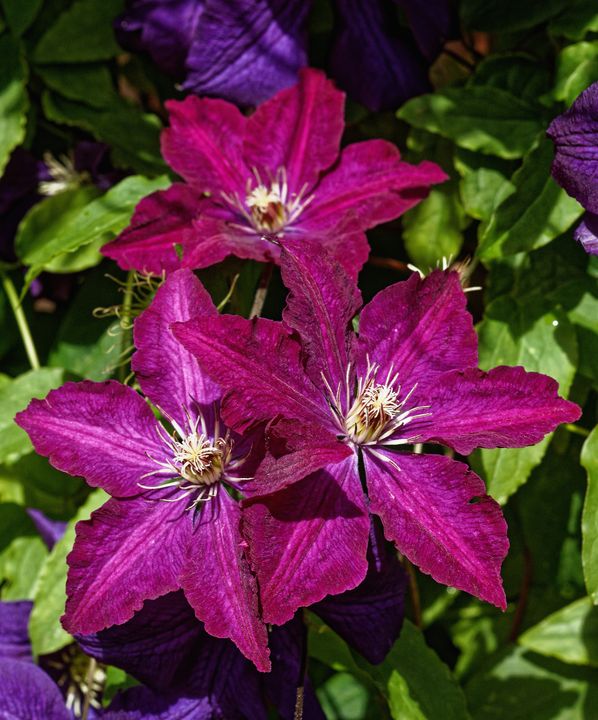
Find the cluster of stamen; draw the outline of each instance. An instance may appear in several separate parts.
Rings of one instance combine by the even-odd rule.
[[[158,490],[175,487],[182,491],[178,496],[164,500],[170,503],[193,495],[192,501],[187,509],[192,509],[216,496],[218,491],[220,481],[224,479],[231,480],[226,473],[237,468],[246,458],[231,460],[233,441],[228,430],[221,437],[218,420],[215,421],[214,433],[209,435],[204,417],[200,412],[193,421],[189,413],[186,409],[187,427],[183,428],[174,420],[169,418],[174,430],[173,436],[169,436],[161,425],[157,426],[159,436],[168,449],[169,458],[160,460],[148,455],[159,467],[155,470],[147,473],[142,477],[165,475],[171,476],[159,485],[148,485],[137,483],[141,488],[149,490]],[[247,478],[234,478],[233,481],[242,480]]]
[[[285,229],[289,228],[305,208],[313,200],[313,195],[306,197],[307,185],[305,183],[298,193],[289,191],[286,169],[281,166],[274,175],[269,172],[267,180],[263,180],[257,168],[252,168],[253,176],[247,180],[244,199],[236,193],[232,195],[223,193],[224,200],[243,216],[247,224],[235,224],[234,226],[246,232],[258,232],[264,235],[281,235]]]
[[[54,196],[70,188],[80,185],[89,180],[89,175],[85,172],[79,173],[75,168],[73,158],[67,155],[62,155],[57,159],[51,153],[47,152],[43,155],[44,163],[52,180],[44,180],[39,182],[38,186],[38,190],[41,195],[48,196]]]
[[[73,643],[46,661],[46,665],[50,673],[55,677],[57,685],[61,688],[65,696],[65,705],[75,718],[86,718],[90,708],[101,712],[101,697],[104,690],[106,678],[105,667],[94,659],[87,656]]]
[[[347,368],[344,391],[340,385],[334,393],[324,377],[324,381],[329,393],[331,407],[344,434],[349,440],[359,445],[369,445],[380,444],[389,445],[412,444],[417,441],[417,437],[393,437],[399,430],[418,418],[429,416],[431,412],[419,412],[428,409],[428,406],[406,407],[410,398],[417,386],[413,386],[410,391],[400,398],[401,386],[397,383],[398,373],[394,373],[392,364],[383,382],[376,382],[379,366],[368,361],[366,375],[358,378],[355,386],[351,379],[351,364]]]

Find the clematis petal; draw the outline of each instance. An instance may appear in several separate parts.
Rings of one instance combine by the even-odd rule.
[[[575,231],[574,236],[576,240],[580,243],[586,252],[592,255],[598,255],[598,215],[587,212],[582,221]]]
[[[127,270],[131,269],[158,275],[164,270],[170,271],[180,267],[180,262],[175,249],[175,245],[185,246],[189,241],[189,236],[194,236],[193,223],[200,211],[202,201],[198,193],[183,183],[175,183],[166,190],[154,192],[145,198],[137,205],[130,224],[119,236],[101,248],[101,252],[118,263],[120,267]]]
[[[170,274],[157,292],[151,304],[136,320],[134,326],[134,341],[137,349],[132,359],[132,366],[144,394],[157,406],[180,424],[185,424],[185,409],[190,407],[192,399],[205,409],[221,396],[220,388],[201,371],[196,359],[176,340],[170,329],[170,325],[175,322],[188,320],[195,316],[217,317],[218,313],[209,294],[191,271],[183,269]]]
[[[0,601],[0,658],[7,658],[21,661],[32,660],[31,648],[28,631],[28,623],[33,604],[29,601],[22,601],[12,602]]]
[[[216,380],[227,393],[223,400],[222,415],[227,425],[241,432],[252,425],[280,415],[308,422],[330,423],[324,398],[308,380],[301,365],[300,346],[281,323],[259,318],[251,321],[238,316],[224,315],[214,319],[196,318],[185,323],[174,323],[173,330],[175,336],[189,352],[196,356],[202,368]]]
[[[195,523],[188,556],[185,561],[180,580],[187,599],[195,611],[196,615],[205,625],[206,631],[212,636],[231,639],[248,659],[252,660],[260,671],[267,672],[271,669],[267,644],[267,634],[265,626],[259,618],[257,585],[245,557],[244,542],[240,534],[241,509],[222,487],[217,497],[201,509],[199,517]]]
[[[342,594],[328,597],[310,608],[318,615],[335,631],[370,662],[376,664],[382,662],[398,637],[402,627],[404,615],[404,599],[407,582],[406,575],[398,559],[396,550],[385,541],[378,518],[373,518],[368,549],[368,572],[363,582],[357,587]]]
[[[258,107],[247,123],[243,153],[247,166],[257,168],[264,178],[281,167],[286,169],[290,193],[299,193],[305,184],[307,190],[315,184],[320,172],[331,166],[338,157],[341,137],[344,129],[344,94],[336,89],[321,71],[311,68],[300,70],[298,84],[281,91]]]
[[[253,480],[243,484],[243,493],[250,496],[261,496],[277,492],[288,486],[329,465],[342,461],[354,453],[346,443],[339,441],[335,435],[329,434],[318,424],[308,424],[279,418],[267,427],[267,441],[268,451],[256,471]]]
[[[402,160],[398,148],[392,143],[382,140],[369,140],[349,145],[343,149],[338,162],[320,181],[314,191],[314,199],[301,216],[302,225],[306,232],[333,227],[346,213],[351,212],[356,226],[362,231],[396,218],[428,196],[431,185],[443,182],[447,179],[446,173],[435,163],[425,161],[415,166]]]
[[[190,96],[181,101],[167,100],[166,107],[169,113],[170,127],[164,130],[161,137],[162,154],[170,166],[190,184],[199,193],[236,193],[242,189],[249,174],[241,157],[242,142],[247,120],[237,107],[223,100]]]
[[[582,415],[578,405],[558,397],[558,383],[548,376],[526,371],[521,367],[508,367],[500,366],[486,372],[476,369],[451,372],[441,376],[421,397],[424,404],[429,406],[430,416],[419,420],[408,426],[410,434],[416,434],[419,442],[439,442],[454,448],[459,454],[468,455],[474,448],[521,447],[535,444],[562,423],[576,421]]]
[[[26,512],[33,522],[40,536],[50,551],[56,543],[62,538],[67,526],[67,521],[54,520],[50,519],[40,510],[33,508],[27,508]]]
[[[580,94],[568,111],[554,119],[546,132],[555,144],[555,156],[552,168],[552,173],[557,182],[572,196],[578,200],[586,210],[598,215],[598,82],[596,82]]]
[[[49,458],[51,464],[59,470],[75,476],[83,476],[92,487],[101,487],[114,496],[126,497],[138,494],[140,490],[138,484],[143,474],[155,470],[157,466],[147,454],[160,458],[165,452],[157,432],[158,425],[151,410],[142,397],[130,388],[114,381],[99,382],[84,381],[76,383],[70,382],[50,392],[45,400],[33,400],[26,409],[17,415],[14,421],[29,434],[37,453]]]
[[[76,639],[84,652],[103,663],[117,666],[153,688],[164,689],[172,685],[180,667],[183,673],[187,670],[187,660],[198,643],[204,639],[205,635],[182,591],[177,591],[152,600],[145,601],[141,610],[124,624],[111,627],[92,635],[78,635]]]
[[[59,689],[43,670],[31,663],[21,661],[10,658],[0,658],[0,717],[10,720],[64,720],[71,720],[71,715],[67,710],[62,696]]]
[[[66,610],[62,620],[65,629],[70,633],[88,634],[100,631],[113,625],[119,625],[131,619],[136,611],[141,609],[144,601],[153,599],[180,588],[179,579],[188,550],[192,529],[191,517],[184,510],[185,502],[161,502],[157,493],[152,497],[146,496],[121,500],[111,499],[91,515],[91,519],[77,523],[75,545],[68,557],[67,596]]]
[[[425,4],[416,0],[394,0],[404,11],[415,39],[421,52],[429,62],[434,60],[447,40],[454,37],[459,38],[458,16],[455,4],[450,0],[429,0]]]
[[[305,665],[303,661],[307,639],[306,627],[299,612],[292,620],[282,626],[273,626],[270,633],[270,642],[272,657],[272,672],[263,677],[267,695],[278,710],[283,720],[296,720],[295,710],[297,695],[297,688],[302,686],[304,690],[303,707],[303,720],[325,720],[325,715],[322,710],[310,682],[309,678],[305,676]]]
[[[167,73],[180,79],[184,74],[186,61],[189,50],[197,31],[197,27],[202,15],[204,2],[196,0],[128,0],[124,14],[116,19],[114,26],[116,38],[122,47],[133,52],[148,52],[156,64]]]
[[[268,99],[276,92],[296,82],[298,69],[306,64],[306,21],[310,3],[303,0],[236,0],[233,4],[207,0],[198,30],[187,59],[188,74],[183,87],[197,94],[215,95],[244,106],[253,106]]]
[[[323,376],[335,393],[339,385],[344,387],[349,369],[350,351],[354,336],[351,321],[361,305],[361,294],[357,286],[342,268],[323,249],[304,239],[296,240],[287,240],[283,243],[281,257],[281,270],[283,282],[289,291],[283,317],[284,323],[299,334],[305,354],[306,372],[316,385],[321,384]]]
[[[179,720],[186,718],[197,720],[213,720],[220,717],[229,720],[266,720],[267,715],[261,695],[259,676],[252,664],[243,657],[232,643],[214,638],[204,633],[177,684],[168,692],[151,690],[139,687],[130,689],[115,698],[109,709],[103,716],[106,720]]]
[[[291,619],[297,609],[319,601],[327,595],[340,593],[355,587],[363,580],[367,571],[366,557],[369,527],[369,520],[359,479],[356,454],[342,462],[317,472],[280,492],[260,499],[251,498],[244,513],[243,534],[247,537],[251,563],[258,576],[264,622],[282,624]]]
[[[332,49],[331,60],[331,71],[341,87],[353,98],[372,110],[394,110],[409,98],[431,90],[426,65],[411,38],[389,33],[387,19],[382,10],[382,3],[369,0],[335,0],[339,18],[338,25],[339,31]]]
[[[419,392],[435,381],[439,375],[453,369],[463,369],[477,365],[477,339],[471,315],[466,310],[466,300],[457,273],[435,271],[423,280],[415,273],[406,281],[397,283],[379,292],[362,311],[360,317],[357,363],[360,374],[364,374],[369,360],[380,365],[379,376],[385,376],[392,366],[399,375],[401,386],[407,393],[417,383]]]
[[[364,458],[371,511],[381,518],[386,537],[395,542],[399,551],[424,572],[431,575],[436,581],[463,590],[504,609],[507,605],[499,572],[508,548],[507,527],[498,504],[486,495],[483,481],[464,464],[443,456],[431,455],[396,454],[377,448],[374,455],[371,450],[364,450]]]

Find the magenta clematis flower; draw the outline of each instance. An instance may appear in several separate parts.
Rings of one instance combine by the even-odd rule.
[[[446,180],[446,174],[436,165],[427,161],[415,166],[402,161],[396,145],[377,139],[353,144],[340,151],[343,122],[344,95],[318,70],[304,69],[297,85],[281,91],[246,118],[233,104],[220,100],[190,97],[181,102],[169,101],[170,127],[162,134],[162,152],[169,165],[186,180],[149,196],[139,203],[130,225],[119,237],[102,248],[105,255],[116,260],[120,266],[155,273],[180,267],[203,268],[219,262],[230,255],[262,261],[278,261],[280,251],[267,238],[309,237],[330,250],[354,277],[366,260],[369,249],[364,230],[394,219],[426,197],[431,185]]]
[[[113,381],[69,383],[50,393],[45,400],[34,400],[17,418],[17,423],[28,432],[38,453],[49,457],[55,467],[70,474],[83,476],[91,486],[102,487],[113,497],[87,521],[78,523],[75,545],[68,559],[67,602],[63,623],[68,632],[86,634],[126,622],[147,601],[181,588],[209,635],[231,639],[262,672],[269,669],[266,629],[259,617],[256,581],[249,569],[240,532],[241,509],[232,494],[243,486],[245,472],[253,475],[255,454],[250,438],[240,439],[220,421],[218,406],[221,394],[217,386],[201,373],[195,359],[176,342],[168,325],[198,315],[214,318],[218,314],[205,290],[189,270],[171,275],[157,293],[152,305],[136,320],[134,331],[137,350],[131,363],[143,392],[169,421],[174,431],[171,436],[157,420],[145,399],[130,388]]]
[[[222,411],[227,423],[240,431],[260,422],[270,421],[270,449],[256,475],[243,520],[252,564],[258,576],[265,622],[285,623],[298,608],[359,585],[365,575],[370,513],[380,517],[385,534],[408,559],[439,582],[461,589],[503,608],[507,606],[499,570],[508,548],[506,526],[498,504],[487,495],[482,480],[463,463],[439,454],[408,452],[415,443],[440,443],[464,455],[479,447],[519,447],[536,443],[560,423],[577,420],[581,412],[576,405],[557,396],[558,385],[552,378],[517,367],[498,367],[486,373],[477,369],[477,340],[457,273],[436,271],[423,280],[417,274],[380,292],[361,312],[357,337],[350,324],[361,303],[358,289],[343,270],[309,241],[285,241],[282,251],[282,277],[290,291],[282,323],[224,315],[209,321],[199,318],[172,327],[177,338],[227,390]],[[365,469],[365,494],[358,469],[360,456]]]

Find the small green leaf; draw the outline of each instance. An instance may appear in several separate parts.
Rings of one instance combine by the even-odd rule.
[[[11,503],[1,503],[0,508],[0,597],[3,601],[32,599],[33,587],[41,567],[48,553],[44,543],[38,535],[35,527],[23,508]]]
[[[9,35],[0,36],[0,175],[2,175],[11,153],[16,146],[23,142],[26,130],[26,115],[28,108],[28,99],[26,90],[27,74],[27,67],[22,57],[19,43]]]
[[[97,189],[93,187],[76,188],[48,198],[34,207],[27,215],[19,227],[15,243],[16,250],[23,263],[29,265],[34,272],[48,267],[55,258],[75,251],[92,243],[96,243],[96,247],[111,239],[127,225],[136,205],[146,194],[168,186],[169,182],[164,176],[153,180],[138,176],[134,176],[125,179],[98,198]]]
[[[96,108],[104,108],[119,103],[120,99],[115,91],[109,69],[104,65],[54,65],[36,68],[36,73],[41,76],[47,86],[69,100],[75,100]]]
[[[369,697],[368,690],[352,675],[348,673],[336,673],[317,689],[317,696],[328,720],[363,720],[368,707]]]
[[[584,443],[580,462],[587,471],[588,483],[582,518],[582,561],[587,590],[593,602],[598,605],[598,427],[596,427]]]
[[[499,88],[480,86],[463,88],[451,88],[414,98],[406,103],[397,113],[398,117],[417,127],[453,140],[460,147],[509,159],[523,156],[534,144],[545,128],[545,124],[537,107]]]
[[[552,95],[555,100],[563,101],[568,105],[572,104],[579,94],[595,81],[598,77],[598,41],[592,42],[583,42],[565,47],[557,57],[556,80]]]
[[[445,258],[456,258],[460,251],[463,243],[463,230],[468,222],[459,199],[457,182],[451,181],[432,189],[428,197],[403,216],[403,235],[407,251],[414,264],[424,271],[435,267]]]
[[[525,632],[519,639],[519,644],[532,651],[559,659],[564,662],[573,664],[598,666],[598,608],[594,606],[590,598],[582,598],[550,615],[539,623]]]
[[[27,29],[35,19],[43,3],[43,0],[1,0],[0,4],[6,18],[9,27],[13,35],[20,37]]]
[[[60,15],[39,41],[33,53],[34,60],[38,63],[75,63],[109,59],[121,51],[115,39],[112,22],[123,9],[123,0],[79,0]]]
[[[0,388],[0,463],[11,463],[31,451],[31,444],[26,433],[14,423],[14,417],[16,413],[24,409],[33,398],[43,398],[50,390],[59,386],[63,380],[63,370],[59,368],[43,368],[27,372],[8,383],[3,384]]]
[[[463,0],[460,5],[463,24],[469,29],[491,32],[496,31],[503,33],[511,31],[521,30],[532,27],[548,20],[556,15],[568,5],[569,0],[547,0],[525,3],[518,0],[502,0],[498,3],[485,0]]]
[[[524,53],[506,53],[498,55],[491,55],[480,62],[477,66],[474,74],[468,81],[468,87],[481,86],[488,86],[504,90],[532,105],[536,105],[540,96],[549,89],[550,75],[544,63],[531,56]]]
[[[512,179],[515,192],[507,197],[496,209],[486,228],[478,249],[478,256],[485,261],[542,247],[559,235],[566,231],[583,212],[581,206],[562,189],[558,186],[551,176],[550,169],[553,157],[552,143],[546,139],[526,157],[520,169],[515,172]]]
[[[598,12],[594,0],[570,0],[565,10],[550,22],[549,27],[550,33],[556,36],[563,36],[573,40],[581,40],[590,32],[598,32]]]
[[[54,546],[43,566],[34,589],[34,604],[30,619],[29,628],[33,654],[37,656],[54,652],[66,646],[72,641],[71,636],[61,627],[60,618],[64,611],[66,596],[65,592],[67,569],[66,559],[73,546],[75,538],[75,525],[80,520],[88,519],[91,513],[106,501],[108,497],[102,490],[96,490],[89,495],[88,499],[68,525],[64,535]]]

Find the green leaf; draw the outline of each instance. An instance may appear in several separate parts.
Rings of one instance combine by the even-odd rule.
[[[480,62],[468,82],[468,87],[481,86],[488,86],[504,90],[532,105],[536,105],[540,96],[549,89],[550,75],[545,65],[532,56],[522,53],[506,53],[499,55],[491,55]]]
[[[459,187],[462,204],[467,214],[482,221],[488,221],[497,206],[510,194],[515,190],[509,179],[513,171],[513,161],[508,161],[498,158],[457,148],[454,157],[454,164],[461,177]]]
[[[43,0],[1,0],[0,4],[4,13],[8,24],[13,35],[20,37],[27,29],[35,19],[43,3]]]
[[[403,235],[407,251],[414,264],[424,270],[435,267],[444,258],[456,258],[460,251],[463,243],[463,230],[468,222],[459,199],[457,182],[451,181],[432,189],[428,197],[403,216]]]
[[[43,398],[50,390],[59,386],[63,380],[63,370],[59,368],[43,368],[27,372],[11,381],[0,386],[0,463],[12,463],[22,456],[30,452],[32,446],[26,433],[14,423],[13,419],[16,413],[24,409],[33,398]]]
[[[2,503],[0,507],[0,599],[5,600],[24,600],[32,598],[33,586],[42,565],[48,553],[44,543],[38,535],[34,525],[23,508],[11,503]]]
[[[317,696],[328,720],[363,720],[368,707],[369,697],[368,690],[352,675],[348,673],[337,673],[332,676],[317,689]]]
[[[532,250],[545,245],[568,229],[583,211],[580,205],[555,183],[550,174],[550,169],[553,157],[552,143],[546,139],[526,157],[520,169],[511,177],[515,192],[507,197],[495,210],[487,226],[478,248],[478,256],[486,261],[504,256]]]
[[[588,484],[582,518],[582,561],[587,590],[594,603],[598,605],[598,427],[596,427],[584,444],[581,457],[581,463],[587,472]]]
[[[78,101],[95,108],[103,108],[120,103],[120,99],[115,91],[109,69],[104,65],[53,65],[36,68],[36,73],[41,76],[47,86],[68,99]],[[90,93],[90,88],[94,89]]]
[[[485,319],[478,325],[480,345],[480,365],[484,370],[499,365],[521,365],[529,371],[543,372],[555,378],[559,383],[559,392],[566,397],[574,377],[577,361],[577,344],[576,335],[566,315],[560,311],[543,314],[538,318],[529,317],[524,297],[520,303],[513,297],[500,297],[488,306]],[[502,448],[480,451],[482,474],[486,480],[489,493],[502,504],[526,481],[534,467],[538,465],[545,453],[550,440],[550,436],[533,446],[515,449]]]
[[[162,174],[167,168],[160,154],[159,135],[162,126],[157,116],[152,114],[145,114],[135,108],[122,103],[117,107],[110,106],[101,110],[79,102],[75,102],[46,91],[42,96],[42,105],[47,118],[56,123],[79,127],[91,133],[96,139],[111,145],[113,162],[118,166],[127,169],[132,168],[141,173],[148,174]]]
[[[598,78],[598,41],[592,42],[583,42],[565,47],[557,57],[555,85],[551,96],[558,101],[563,101],[568,105],[572,104],[579,94]]]
[[[598,696],[598,671],[592,668],[581,668],[567,665],[520,648],[513,648],[504,651],[498,655],[490,666],[481,671],[467,684],[465,691],[474,720],[591,720]]]
[[[509,159],[523,156],[537,140],[545,125],[537,107],[499,88],[474,86],[466,88],[451,88],[414,98],[406,103],[397,113],[398,117],[417,127],[453,140],[460,147]]]
[[[490,32],[496,31],[502,33],[529,28],[548,20],[567,7],[569,0],[547,0],[525,3],[518,0],[502,0],[498,3],[487,0],[463,0],[460,5],[462,20],[466,28]]]
[[[0,175],[2,175],[11,153],[15,147],[24,141],[26,129],[26,115],[28,108],[28,99],[26,91],[27,73],[27,67],[21,55],[20,47],[17,41],[9,35],[6,34],[0,37]]]
[[[65,592],[67,569],[66,559],[73,546],[75,538],[75,525],[80,520],[88,519],[91,513],[106,501],[108,497],[102,490],[96,490],[90,494],[88,499],[68,525],[64,535],[54,546],[41,569],[34,590],[34,604],[30,619],[29,628],[33,654],[37,656],[54,652],[68,645],[73,640],[60,624],[60,618],[63,614],[66,598]]]
[[[594,606],[590,598],[582,598],[550,615],[538,624],[526,631],[519,639],[519,644],[528,649],[538,653],[556,658],[564,662],[581,665],[590,665],[598,667],[598,608]]]
[[[581,40],[590,32],[598,32],[598,12],[594,0],[572,0],[568,4],[567,8],[557,17],[552,20],[549,26],[549,31],[556,36],[563,36],[573,40]]]
[[[38,63],[75,63],[109,59],[121,51],[115,39],[112,22],[123,9],[123,0],[78,0],[60,15],[39,41],[33,53],[34,61]]]
[[[16,251],[23,263],[30,266],[30,275],[48,267],[57,256],[72,252],[92,243],[96,243],[96,247],[111,239],[127,225],[137,203],[146,195],[155,190],[167,187],[169,182],[164,176],[153,180],[138,176],[134,176],[125,179],[98,198],[97,189],[90,187],[76,188],[48,198],[35,206],[27,215],[19,227],[15,243]]]

